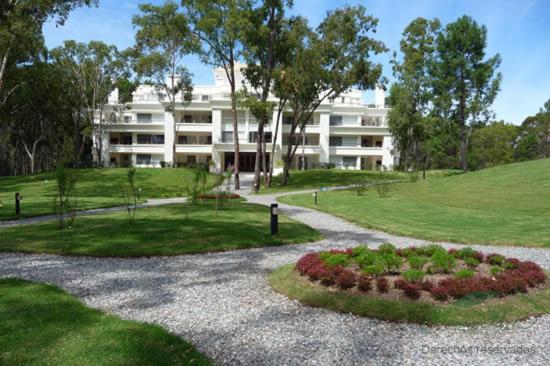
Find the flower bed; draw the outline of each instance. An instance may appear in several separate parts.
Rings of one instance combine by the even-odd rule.
[[[391,244],[387,243],[374,250],[364,247],[342,250],[333,250],[326,252],[310,253],[304,256],[296,263],[295,270],[309,281],[323,286],[386,299],[422,301],[433,303],[447,303],[470,295],[485,294],[491,297],[500,297],[521,293],[530,293],[544,287],[547,279],[544,271],[535,263],[528,261],[521,261],[515,258],[506,258],[497,254],[485,255],[470,248],[444,250],[441,246],[433,245],[417,248],[413,247],[398,249]]]
[[[226,193],[218,194],[220,193],[216,193],[214,194],[202,194],[198,196],[198,199],[206,200],[225,199],[237,199],[241,197],[239,194],[231,193]]]

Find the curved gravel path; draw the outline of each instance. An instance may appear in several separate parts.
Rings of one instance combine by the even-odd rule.
[[[401,245],[418,245],[426,242],[367,230],[330,215],[299,207],[280,205],[283,212],[323,232],[328,239],[317,243],[199,255],[130,259],[72,257],[42,255],[0,254],[0,277],[13,276],[56,284],[81,298],[87,304],[119,315],[125,318],[157,323],[194,343],[198,349],[220,364],[237,365],[448,365],[550,365],[550,315],[512,324],[471,327],[432,327],[410,324],[398,324],[306,307],[274,292],[267,283],[267,275],[274,268],[296,260],[305,253],[324,248],[347,247],[366,242],[374,246],[386,240]],[[546,268],[550,268],[550,251],[542,249],[480,246],[479,249],[536,261]],[[249,196],[249,201],[265,204],[275,202],[276,196]]]

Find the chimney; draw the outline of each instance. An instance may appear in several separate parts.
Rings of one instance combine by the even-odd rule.
[[[119,100],[119,90],[118,88],[114,88],[111,92],[108,97],[108,103],[111,104],[118,104]]]

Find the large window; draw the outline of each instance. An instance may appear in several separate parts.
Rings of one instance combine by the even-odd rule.
[[[137,154],[136,161],[137,164],[151,164],[151,155],[149,154]]]
[[[342,137],[336,136],[331,136],[329,140],[329,145],[332,146],[342,146]]]
[[[249,132],[249,140],[247,140],[251,143],[256,143],[258,134],[257,131],[253,131]],[[264,132],[264,135],[266,143],[271,143],[272,141],[272,133],[270,132]]]
[[[152,114],[150,113],[138,113],[137,116],[137,122],[140,123],[151,123],[152,121]]]
[[[342,116],[332,115],[331,115],[329,120],[330,122],[330,126],[342,126]]]
[[[357,160],[358,159],[354,156],[346,156],[344,157],[343,158],[343,165],[346,167],[352,167],[356,166]]]
[[[142,134],[138,134],[137,137],[137,143],[140,144],[164,144],[164,135],[158,135]]]

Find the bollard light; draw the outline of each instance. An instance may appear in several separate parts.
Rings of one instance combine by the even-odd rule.
[[[312,194],[314,198],[314,202],[316,206],[318,203],[318,192],[315,192]]]
[[[18,191],[16,194],[15,192],[15,209],[17,218],[20,218],[21,213],[20,202],[22,199],[22,197]]]
[[[278,233],[278,204],[274,203],[270,205],[271,221],[271,235],[277,235]]]

